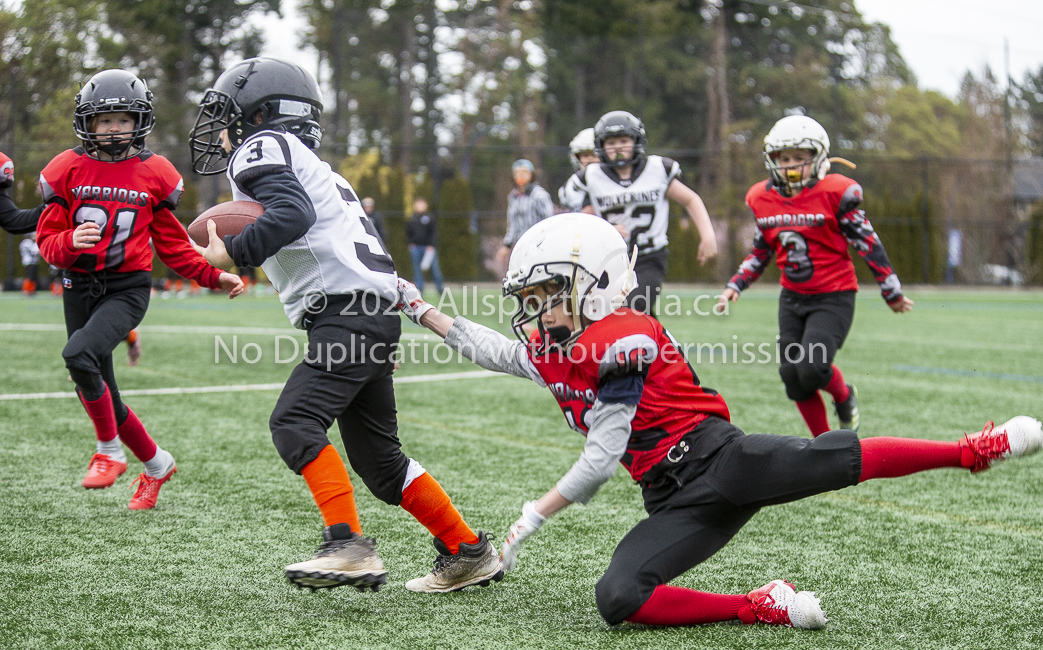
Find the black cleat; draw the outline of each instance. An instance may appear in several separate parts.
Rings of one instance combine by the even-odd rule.
[[[834,404],[839,421],[840,429],[848,429],[852,431],[857,432],[860,426],[860,419],[857,404],[857,390],[851,383],[846,384],[849,390],[849,397],[842,402],[834,402]]]

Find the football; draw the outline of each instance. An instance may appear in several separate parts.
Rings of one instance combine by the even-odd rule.
[[[197,217],[187,228],[190,238],[197,244],[204,247],[209,245],[209,236],[207,228],[207,221],[214,220],[217,230],[218,236],[222,238],[229,235],[237,235],[248,225],[252,223],[265,211],[261,204],[250,201],[229,201],[213,206]]]

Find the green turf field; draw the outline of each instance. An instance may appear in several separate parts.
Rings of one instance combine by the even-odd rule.
[[[403,511],[378,502],[355,480],[365,534],[378,538],[390,583],[377,594],[345,589],[313,593],[289,587],[281,567],[311,556],[323,526],[303,481],[285,467],[269,440],[267,421],[278,390],[126,396],[156,440],[175,455],[179,470],[151,512],[128,512],[129,485],[142,466],[131,458],[130,470],[109,490],[87,491],[78,486],[94,448],[91,424],[75,398],[5,399],[2,395],[72,391],[59,354],[65,340],[60,300],[0,297],[0,635],[1,648],[1003,648],[1043,647],[1043,455],[1007,463],[977,476],[950,469],[865,485],[762,511],[720,554],[678,579],[675,585],[740,594],[781,576],[819,593],[830,620],[827,630],[814,632],[735,624],[675,629],[605,626],[594,606],[594,586],[622,534],[643,517],[639,490],[621,470],[587,507],[573,507],[551,521],[526,544],[516,570],[493,587],[445,595],[409,594],[402,584],[429,571],[435,554],[428,533]],[[853,330],[837,362],[860,390],[863,434],[951,440],[991,419],[1043,414],[1043,293],[913,290],[914,312],[897,316],[868,288],[859,298]],[[578,456],[584,439],[568,429],[550,393],[515,377],[481,377],[400,384],[397,389],[403,447],[440,481],[471,525],[503,537],[524,503],[552,486]],[[128,369],[122,346],[116,356],[121,390],[263,384],[284,382],[293,364],[275,362],[275,337],[285,329],[281,355],[288,358],[294,336],[274,296],[234,300],[212,297],[154,300],[144,323],[142,365]],[[735,423],[748,432],[807,435],[796,409],[787,401],[774,364],[734,363],[731,346],[775,344],[777,292],[766,289],[747,292],[727,317],[678,314],[662,318],[681,343],[725,343],[728,356],[703,354],[698,376],[727,399]],[[435,363],[406,362],[396,375],[402,378],[477,370],[469,363]],[[214,333],[231,349],[253,343],[247,354],[256,363],[230,363]],[[675,288],[690,309],[698,289]],[[422,329],[405,322],[407,341],[423,335]]]

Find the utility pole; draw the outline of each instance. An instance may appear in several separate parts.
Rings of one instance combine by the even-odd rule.
[[[1005,72],[1006,76],[1006,88],[1004,96],[1004,128],[1005,132],[1004,171],[1004,199],[1006,210],[1005,247],[1006,259],[1004,264],[1012,269],[1024,273],[1024,257],[1021,253],[1024,249],[1024,241],[1020,236],[1020,226],[1014,200],[1014,185],[1013,158],[1014,142],[1011,105],[1012,101],[1012,80],[1010,72],[1009,49],[1009,41],[1005,37],[1004,42]]]

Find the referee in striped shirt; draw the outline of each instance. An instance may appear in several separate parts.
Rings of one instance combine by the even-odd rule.
[[[512,174],[515,185],[508,197],[507,219],[508,225],[503,244],[496,257],[498,263],[502,267],[508,263],[511,249],[524,232],[538,222],[554,214],[553,202],[549,193],[533,180],[535,171],[533,163],[526,159],[519,159],[512,164]]]

